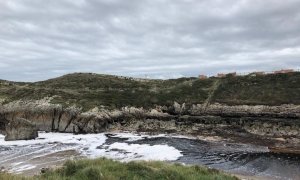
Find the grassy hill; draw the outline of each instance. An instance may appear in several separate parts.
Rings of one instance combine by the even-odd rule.
[[[135,162],[123,163],[102,158],[99,159],[91,160],[69,161],[61,168],[56,170],[51,170],[42,175],[40,175],[33,177],[26,177],[16,176],[5,174],[0,172],[0,179],[7,180],[76,180],[115,180],[119,179],[130,180],[153,180],[159,179],[163,180],[167,179],[178,180],[236,180],[237,178],[232,176],[226,175],[218,170],[210,169],[198,166],[185,166],[178,164],[170,164],[162,162]]]
[[[273,74],[262,76],[251,76],[251,75],[239,77],[229,77],[222,79],[222,82],[219,87],[216,91],[213,100],[215,102],[230,104],[232,105],[239,104],[257,105],[258,104],[269,105],[292,104],[300,104],[300,73],[278,74]]]
[[[75,104],[82,107],[86,110],[102,105],[111,108],[117,108],[125,106],[150,107],[157,105],[171,105],[174,101],[191,104],[203,103],[209,98],[212,103],[217,102],[231,105],[248,104],[253,105],[257,104],[276,105],[289,103],[300,104],[300,72],[286,74],[275,74],[260,76],[242,76],[234,77],[230,76],[223,78],[212,78],[201,80],[197,78],[184,78],[165,80],[147,80],[88,73],[75,73],[44,81],[32,83],[12,82],[0,80],[0,102],[7,103],[15,100],[24,99],[41,99],[45,97],[54,97],[52,103],[58,103],[68,106]]]

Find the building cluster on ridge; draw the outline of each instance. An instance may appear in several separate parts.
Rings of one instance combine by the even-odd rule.
[[[270,71],[257,71],[248,73],[238,74],[237,72],[225,73],[219,73],[216,75],[211,77],[213,77],[222,78],[228,76],[234,76],[232,77],[238,76],[249,75],[256,76],[260,76],[268,74],[283,74],[295,72],[295,70],[293,69],[280,69],[282,70]],[[199,79],[207,79],[209,76],[202,74],[200,76],[199,74]]]

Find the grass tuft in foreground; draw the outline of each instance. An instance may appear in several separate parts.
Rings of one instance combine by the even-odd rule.
[[[42,175],[37,176],[30,178],[23,178],[18,176],[14,176],[6,174],[0,174],[0,179],[7,180],[34,180],[36,179],[55,180],[115,180],[120,179],[127,180],[138,180],[142,179],[149,180],[157,179],[184,180],[234,180],[238,178],[230,176],[223,173],[219,171],[214,169],[210,169],[198,166],[185,166],[178,164],[171,164],[163,162],[159,162],[155,161],[151,162],[143,162],[145,161],[124,163],[103,158],[99,158],[101,159],[89,160],[67,161],[63,167],[59,169],[49,171]]]

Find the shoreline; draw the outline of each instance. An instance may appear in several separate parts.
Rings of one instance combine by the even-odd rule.
[[[127,139],[126,142],[134,142],[140,139],[141,140],[149,137],[152,138],[163,138],[165,137],[180,138],[192,140],[198,140],[208,142],[212,142],[216,144],[220,142],[224,143],[224,140],[220,139],[219,137],[203,136],[196,137],[180,135],[181,134],[164,134],[156,133],[156,136],[153,132],[151,133],[144,132],[142,133],[130,133],[122,131],[112,131],[104,134],[106,135],[104,136],[110,135],[107,137],[111,137],[110,134],[112,134],[112,137]],[[82,154],[78,154],[78,150],[74,149],[72,150],[68,150],[51,153],[45,156],[45,157],[49,158],[60,157],[67,157],[63,160],[68,160],[70,155],[74,157],[70,159],[79,159],[84,158],[82,159],[88,158]],[[240,175],[240,177],[251,179],[259,180],[263,180],[268,179],[267,177],[263,177],[255,175],[256,176],[250,176],[243,174],[245,173],[238,174],[240,173],[230,173],[229,171],[229,174],[238,175]],[[83,139],[81,138],[85,135],[73,135],[69,133],[69,134],[77,138],[74,138],[79,140],[78,142],[82,141]],[[63,161],[60,161],[52,164],[52,167],[59,166],[63,164]],[[37,170],[33,172],[29,170],[28,172],[31,176],[39,172],[42,167]],[[102,134],[105,135],[102,133],[100,134],[88,134],[86,135],[87,137],[92,136],[97,136]],[[58,138],[61,134],[66,134],[64,133],[56,133]],[[56,142],[57,143],[55,139],[53,142],[55,146]],[[31,141],[24,141],[28,143]],[[13,144],[15,142],[9,142]],[[230,141],[226,141],[227,143]],[[34,141],[31,140],[33,143]],[[111,148],[114,149],[114,147]]]

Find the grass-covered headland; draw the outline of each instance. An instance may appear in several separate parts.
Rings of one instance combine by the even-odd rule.
[[[155,161],[151,162],[133,162],[123,163],[103,158],[99,159],[89,160],[67,161],[62,168],[54,170],[49,170],[46,172],[44,174],[32,177],[26,177],[18,176],[2,173],[0,173],[0,179],[3,180],[120,180],[160,180],[206,180],[234,180],[238,178],[223,173],[219,171],[214,169],[210,169],[198,166],[186,166],[178,164],[174,164],[162,162]]]
[[[273,74],[253,76],[254,75],[238,76],[229,76],[222,78],[213,78],[204,79],[192,78],[184,78],[165,80],[138,80],[131,78],[97,74],[85,73],[75,73],[44,81],[32,83],[12,82],[0,80],[0,103],[5,104],[17,100],[33,100],[42,99],[45,97],[53,97],[52,103],[68,106],[76,105],[78,107],[82,107],[85,111],[100,106],[105,106],[112,109],[128,106],[151,108],[157,105],[171,105],[175,100],[179,103],[194,104],[200,104],[205,102],[209,98],[211,103],[219,103],[231,105],[270,105],[293,104],[300,104],[300,72],[295,72],[284,74]]]

